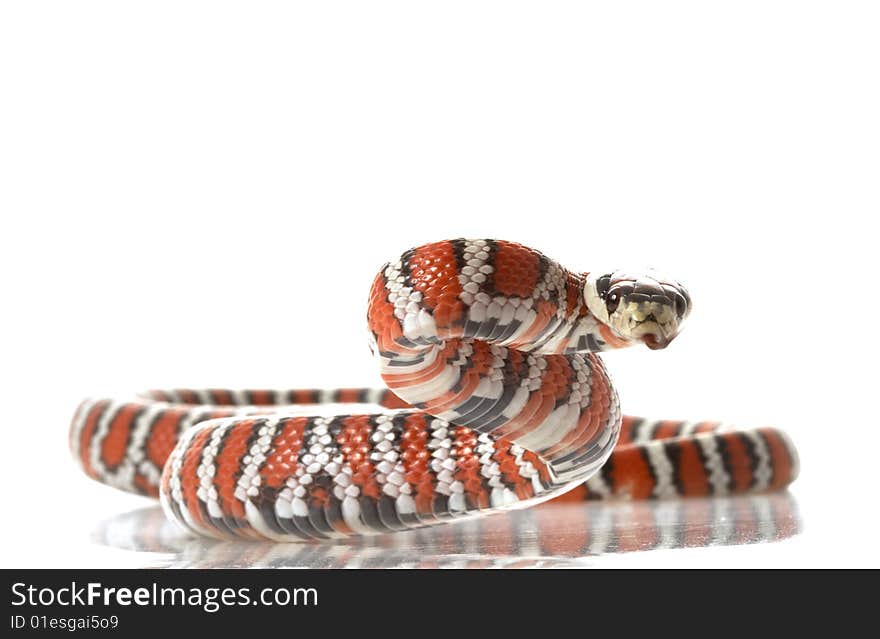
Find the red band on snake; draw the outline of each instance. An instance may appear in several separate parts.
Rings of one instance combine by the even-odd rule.
[[[641,343],[652,349],[665,348],[677,334],[692,305],[681,283],[653,272],[573,273],[535,250],[510,242],[491,240],[455,240],[432,243],[408,251],[378,272],[370,292],[367,316],[373,350],[388,389],[288,390],[154,390],[130,400],[91,399],[81,403],[72,422],[70,442],[74,457],[89,477],[124,490],[160,497],[167,516],[199,535],[283,541],[319,540],[396,531],[546,502],[614,498],[647,499],[767,492],[784,488],[797,476],[797,455],[787,436],[773,428],[739,430],[714,422],[654,421],[621,415],[617,394],[597,353]],[[302,407],[324,404],[372,404],[376,408],[339,415]]]

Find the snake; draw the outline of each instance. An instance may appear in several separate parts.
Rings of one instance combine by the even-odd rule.
[[[797,478],[799,465],[796,449],[786,433],[773,427],[739,428],[717,421],[655,420],[625,415],[600,353],[637,345],[663,350],[675,339],[693,306],[686,286],[654,269],[573,272],[538,251],[513,241],[456,239],[423,244],[386,263],[374,277],[367,303],[368,342],[386,388],[247,390],[181,388],[152,390],[121,398],[91,397],[77,406],[68,439],[74,460],[89,477],[118,489],[159,498],[165,515],[189,534],[223,539],[325,541],[402,531],[543,504],[589,500],[666,499],[780,491]]]

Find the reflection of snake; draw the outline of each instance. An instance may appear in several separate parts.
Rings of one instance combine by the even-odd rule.
[[[86,400],[74,416],[71,439],[74,455],[89,476],[121,488],[160,496],[166,513],[190,531],[211,536],[288,540],[337,538],[360,534],[403,530],[468,515],[522,507],[552,498],[663,497],[770,491],[783,487],[796,477],[796,454],[785,436],[775,430],[729,431],[714,423],[652,422],[621,416],[616,393],[596,352],[641,343],[658,350],[673,340],[690,309],[690,298],[681,284],[653,273],[635,276],[623,272],[574,274],[535,251],[508,241],[457,240],[424,245],[387,264],[374,280],[368,307],[368,323],[384,381],[392,391],[154,391],[133,401]],[[292,414],[289,404],[375,400],[390,410],[341,416],[305,416]]]
[[[779,541],[797,534],[800,526],[796,503],[787,492],[703,499],[548,504],[487,518],[474,518],[457,525],[422,528],[399,534],[349,539],[342,543],[287,545],[205,540],[183,536],[158,507],[144,508],[107,519],[96,528],[93,537],[96,543],[155,555],[146,560],[155,566],[184,568],[247,567],[381,568],[454,567],[475,568],[572,567],[593,565],[596,556],[653,550],[738,545]]]

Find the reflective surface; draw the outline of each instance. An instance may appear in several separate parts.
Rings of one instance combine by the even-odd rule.
[[[212,567],[385,568],[506,568],[585,567],[600,565],[612,556],[675,550],[682,558],[693,549],[779,542],[797,536],[802,528],[795,500],[789,493],[760,496],[649,502],[599,503],[549,505],[453,524],[335,544],[281,544],[208,541],[187,536],[166,520],[159,506],[138,509],[104,520],[92,531],[93,543],[139,554],[143,567],[208,568]]]

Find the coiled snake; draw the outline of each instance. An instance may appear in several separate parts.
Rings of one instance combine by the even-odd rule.
[[[89,399],[78,406],[69,438],[73,456],[90,477],[124,490],[160,497],[166,515],[193,533],[209,536],[289,541],[339,538],[394,531],[535,504],[551,499],[654,498],[773,491],[788,485],[797,475],[797,455],[786,435],[774,429],[735,430],[714,422],[653,421],[625,416],[597,352],[643,343],[655,350],[670,344],[690,310],[690,297],[682,284],[654,273],[572,273],[537,251],[509,241],[452,239],[411,249],[379,271],[370,290],[367,317],[373,350],[388,390],[172,390],[148,392],[129,400]],[[384,408],[347,415],[305,415],[296,406],[322,403],[372,403]]]

